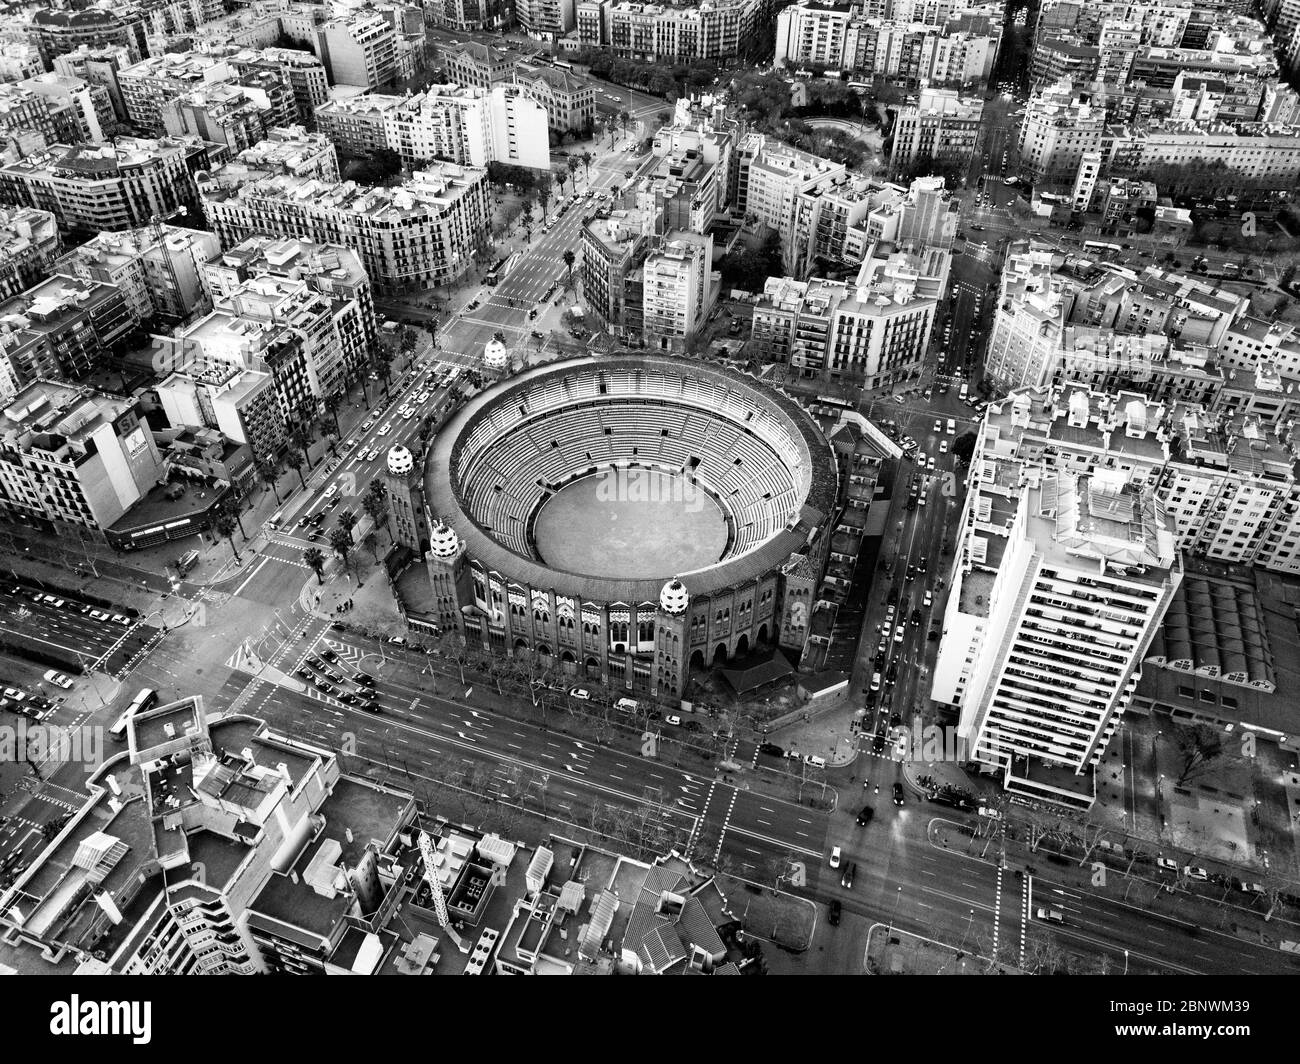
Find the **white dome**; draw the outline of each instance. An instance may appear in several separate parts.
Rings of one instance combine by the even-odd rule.
[[[395,445],[389,451],[387,457],[387,466],[390,473],[397,476],[403,476],[412,472],[414,465],[414,458],[409,449],[402,445]]]
[[[673,615],[684,613],[689,604],[689,595],[684,585],[679,580],[675,579],[663,585],[660,596],[660,607],[665,612]]]
[[[459,542],[455,532],[445,524],[441,522],[436,522],[431,530],[430,535],[430,553],[437,557],[446,558],[454,557],[459,548]]]
[[[485,345],[484,352],[484,363],[487,368],[499,370],[506,368],[508,360],[506,346],[500,341],[494,338]]]

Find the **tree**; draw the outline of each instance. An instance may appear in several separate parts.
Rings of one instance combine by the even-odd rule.
[[[562,256],[567,272],[567,283],[568,287],[572,288],[572,270],[576,257],[572,249],[566,248]]]
[[[384,484],[378,477],[371,481],[366,493],[362,500],[362,507],[372,519],[376,528],[383,527],[387,530],[387,521],[388,509],[387,494]]]
[[[233,554],[237,563],[243,561],[234,542],[233,536],[238,525],[235,519],[228,512],[222,511],[216,518],[214,522],[214,528],[218,535],[228,539]]]
[[[337,527],[329,532],[329,544],[341,560],[343,567],[347,568],[353,544],[351,532],[340,527]]]
[[[554,173],[555,182],[558,182],[561,196],[564,195],[565,186],[569,178],[568,172],[563,169],[557,169]]]
[[[626,110],[621,110],[618,115],[618,122],[625,136],[631,122],[631,114]]]
[[[323,571],[325,559],[321,551],[314,546],[312,546],[303,551],[302,557],[304,562],[315,574],[318,580],[318,584],[323,584]]]
[[[1175,786],[1180,786],[1205,769],[1208,764],[1224,754],[1222,734],[1218,729],[1206,724],[1196,724],[1191,727],[1175,727],[1175,738],[1181,760],[1181,771]]]
[[[569,156],[566,164],[570,177],[573,181],[576,189],[576,173],[580,165],[579,159],[574,156]]]
[[[298,448],[291,446],[287,448],[285,455],[285,462],[288,467],[293,469],[299,476],[301,486],[305,490],[306,485],[302,473],[302,468],[304,464],[304,455]]]
[[[588,150],[584,150],[581,155],[581,160],[585,168],[585,175],[588,181],[590,181],[590,166],[593,159],[592,153]]]
[[[374,370],[379,376],[384,386],[385,402],[390,398],[389,390],[392,371],[391,369],[392,353],[382,344],[377,344],[371,354],[371,364]]]
[[[541,210],[541,219],[545,221],[548,211],[550,197],[552,190],[552,179],[550,173],[538,177],[536,185],[536,191],[538,200]]]
[[[969,463],[976,443],[976,438],[974,432],[965,432],[954,440],[951,449],[955,459],[964,464]]]
[[[258,460],[256,464],[257,470],[265,486],[270,488],[275,496],[278,505],[281,500],[278,494],[278,480],[279,470],[275,464],[265,460]]]
[[[357,516],[351,509],[341,511],[336,520],[337,527],[348,533],[351,540],[351,534],[358,520]]]
[[[530,240],[533,220],[533,205],[531,200],[525,199],[522,205],[519,216],[520,223],[525,229]]]
[[[316,426],[316,420],[313,413],[305,405],[296,416],[290,416],[290,427],[302,452],[308,469],[312,469],[313,465],[310,456],[309,449]]]

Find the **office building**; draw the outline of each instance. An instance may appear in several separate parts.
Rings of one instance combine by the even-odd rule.
[[[555,41],[567,34],[575,28],[575,0],[514,0],[515,16],[520,29],[531,38],[543,41]]]
[[[475,42],[463,42],[440,47],[440,51],[445,77],[448,82],[488,90],[497,83],[512,81],[518,57],[508,52]]]

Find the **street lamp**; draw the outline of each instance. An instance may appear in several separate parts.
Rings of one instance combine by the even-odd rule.
[[[889,924],[889,930],[892,934],[893,923],[896,916],[898,905],[901,900],[901,886],[897,887],[895,906],[894,905]]]
[[[1129,956],[1129,949],[1124,949],[1123,951],[1125,963],[1124,970],[1123,974],[1127,975],[1128,970]]]

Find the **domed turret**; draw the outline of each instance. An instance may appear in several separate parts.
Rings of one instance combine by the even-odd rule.
[[[443,558],[449,558],[454,557],[459,549],[459,541],[455,532],[441,521],[435,523],[430,533],[429,552],[436,557]]]
[[[414,458],[409,449],[402,445],[395,445],[389,451],[387,457],[387,466],[390,473],[396,476],[404,476],[412,472],[414,465]]]
[[[679,615],[685,612],[689,604],[689,593],[679,579],[673,579],[662,587],[660,598],[660,606],[663,611],[671,615]]]
[[[493,337],[484,347],[484,363],[487,368],[493,370],[504,370],[508,363],[508,353],[505,345],[500,339]]]

